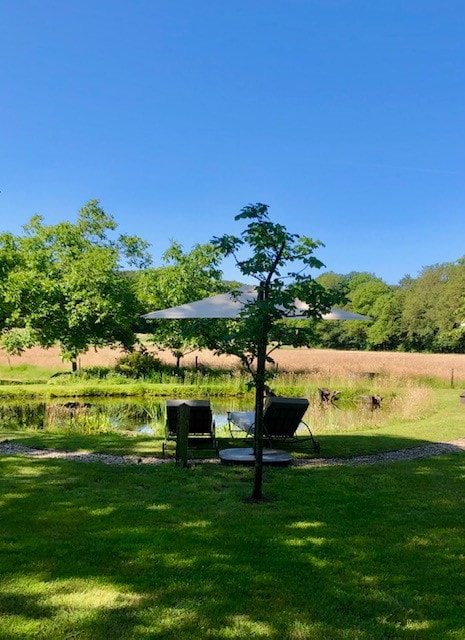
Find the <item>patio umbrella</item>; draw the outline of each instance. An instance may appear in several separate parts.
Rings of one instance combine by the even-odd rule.
[[[257,289],[253,286],[242,286],[237,293],[224,293],[181,305],[149,313],[141,316],[146,319],[238,319],[245,305],[257,300]],[[325,320],[370,320],[368,317],[336,308],[332,309],[321,317]],[[307,319],[308,305],[296,298],[294,310],[286,317]]]
[[[200,300],[142,315],[146,319],[240,319],[241,312],[247,304],[255,301],[260,298],[255,286],[243,286],[237,291],[213,296]],[[257,375],[255,387],[255,432],[254,436],[255,474],[255,486],[261,486],[261,471],[263,463],[263,396],[265,388],[264,382],[259,382],[263,377]],[[329,320],[369,320],[369,317],[334,308],[322,315],[322,319]],[[297,298],[294,302],[294,308],[285,312],[284,317],[289,318],[307,318],[308,305]],[[257,372],[265,372],[266,362],[266,348],[261,347],[258,351],[256,367]],[[266,336],[264,341],[266,347]]]

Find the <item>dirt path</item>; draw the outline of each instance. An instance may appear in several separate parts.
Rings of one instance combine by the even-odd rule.
[[[293,465],[298,466],[312,467],[360,465],[370,465],[389,462],[405,461],[436,456],[465,451],[465,437],[448,442],[432,443],[399,450],[382,452],[349,458],[317,458],[311,459],[297,458],[293,460]],[[29,447],[9,440],[0,441],[0,455],[22,455],[42,459],[66,459],[81,462],[99,462],[105,464],[141,464],[156,465],[172,463],[173,459],[167,459],[150,456],[123,456],[82,452],[73,452],[50,449],[41,449]],[[205,463],[216,464],[220,462],[218,458],[192,460],[191,463],[196,464]]]

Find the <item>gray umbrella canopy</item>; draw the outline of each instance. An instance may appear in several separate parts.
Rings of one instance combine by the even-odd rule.
[[[146,319],[226,319],[233,319],[238,318],[245,305],[257,300],[257,289],[252,286],[244,286],[239,289],[238,295],[227,293],[217,295],[189,303],[149,313],[143,316]],[[325,320],[369,320],[369,317],[335,308],[321,317]],[[288,315],[289,318],[307,318],[308,305],[296,298],[295,303],[295,311]]]

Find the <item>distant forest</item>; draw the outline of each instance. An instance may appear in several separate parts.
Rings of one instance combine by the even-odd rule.
[[[353,272],[346,275],[327,273],[317,279],[326,286],[342,285],[346,287],[348,302],[345,308],[372,317],[372,322],[357,322],[320,323],[318,327],[318,346],[338,349],[379,350],[451,353],[465,353],[465,257],[453,262],[424,267],[416,279],[406,275],[398,285],[388,285],[374,274]]]

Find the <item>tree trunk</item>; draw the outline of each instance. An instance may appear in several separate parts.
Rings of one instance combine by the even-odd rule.
[[[77,370],[77,362],[76,360],[72,360],[71,364],[72,366],[72,371],[74,374]]]
[[[263,416],[264,404],[265,382],[266,354],[268,339],[268,331],[264,325],[258,345],[255,385],[255,424],[254,441],[255,469],[253,490],[251,499],[257,501],[263,500],[263,493],[262,489],[263,481],[263,441],[264,425]],[[259,292],[258,300],[264,298],[263,292]]]
[[[266,341],[264,345],[260,345],[257,360],[256,386],[255,393],[255,424],[254,441],[255,469],[253,491],[251,496],[253,500],[263,500],[263,494],[262,490],[263,480],[263,434],[264,430],[263,419],[265,381],[265,374]]]

